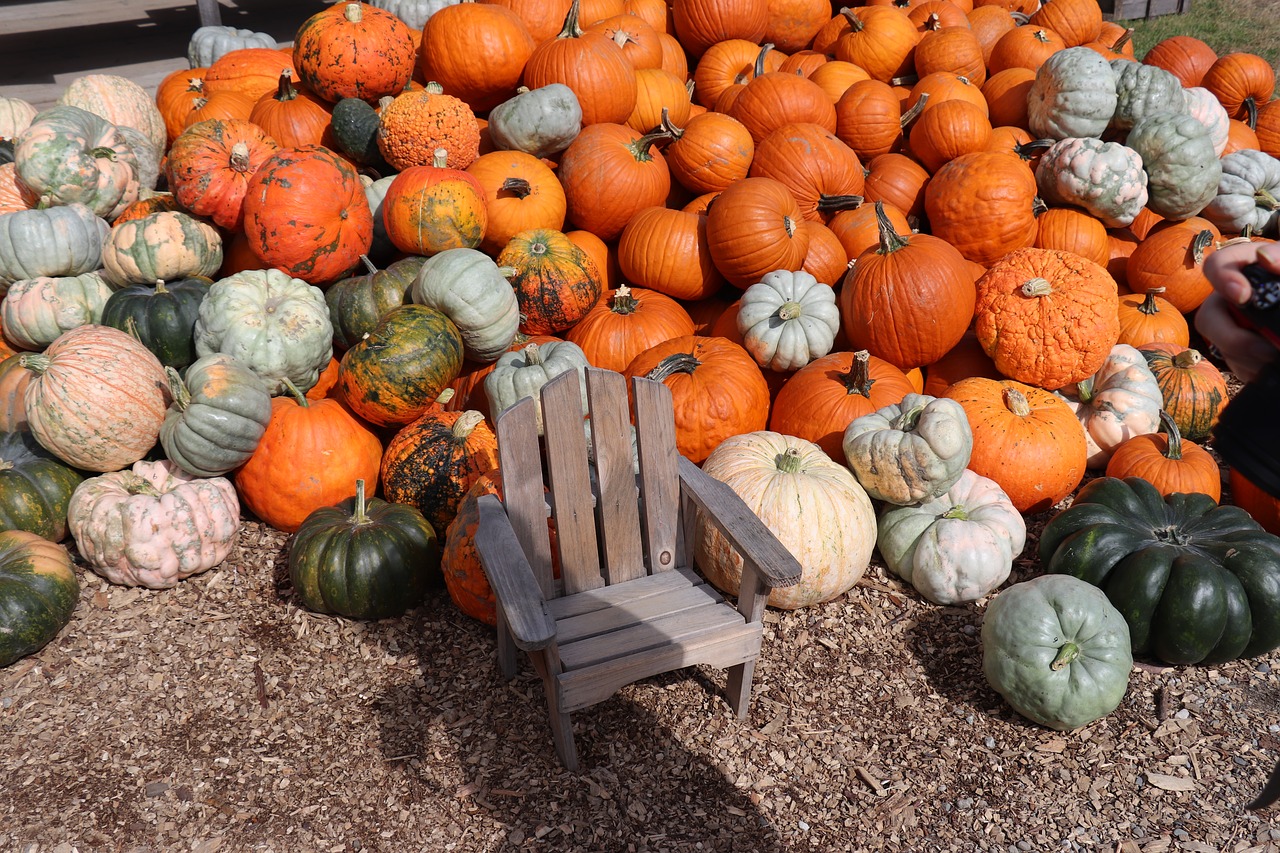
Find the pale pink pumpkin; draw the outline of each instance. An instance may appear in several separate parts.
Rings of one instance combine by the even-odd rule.
[[[1116,447],[1131,437],[1157,432],[1160,427],[1159,413],[1163,405],[1162,392],[1142,353],[1128,344],[1116,344],[1099,370],[1082,382],[1067,386],[1058,392],[1075,412],[1085,430],[1087,449],[1087,464],[1090,469],[1104,469]]]
[[[170,398],[165,373],[159,359],[136,338],[120,330],[100,325],[84,325],[65,332],[42,353],[22,353],[19,363],[33,373],[23,401],[30,430],[42,446],[72,466],[95,472],[116,471],[139,460],[156,444]]]
[[[37,113],[36,109],[30,102],[17,98],[0,96],[0,139],[14,139],[24,130],[28,127]]]
[[[167,459],[153,462],[137,461],[131,468],[86,479],[75,489],[68,506],[68,527],[80,553],[92,570],[113,583],[157,589],[171,588],[183,579],[215,567],[229,555],[241,523],[239,500],[232,482],[224,477],[199,478],[189,474]]]
[[[58,104],[75,106],[98,115],[115,125],[131,127],[140,131],[157,150],[163,152],[167,146],[167,133],[165,123],[155,100],[141,85],[123,76],[107,74],[88,74],[72,80],[58,97]]]
[[[1204,87],[1185,87],[1182,92],[1188,113],[1197,119],[1208,130],[1216,155],[1221,158],[1226,148],[1230,132],[1230,116],[1215,95]]]
[[[20,280],[12,284],[0,305],[0,322],[3,326],[5,340],[21,350],[41,351],[66,331],[83,325],[101,322],[105,305],[113,290],[97,270],[76,276],[40,277]]]

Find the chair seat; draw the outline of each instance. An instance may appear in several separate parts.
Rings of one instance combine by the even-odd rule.
[[[748,624],[742,614],[691,569],[683,568],[552,600],[547,608],[555,621],[562,671],[557,679],[563,709],[570,712],[606,699],[619,688],[637,680],[695,664],[725,667],[759,655],[762,630],[760,623]]]

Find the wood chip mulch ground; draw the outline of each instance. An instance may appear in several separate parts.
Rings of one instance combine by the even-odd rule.
[[[1280,808],[1245,811],[1280,755],[1280,653],[1214,667],[1135,666],[1124,703],[1110,715],[1070,734],[1047,730],[1018,717],[984,681],[978,635],[984,602],[960,607],[931,606],[876,562],[853,591],[819,607],[769,614],[749,720],[738,722],[722,698],[723,673],[696,667],[628,687],[609,701],[573,715],[583,773],[564,772],[552,748],[540,682],[526,665],[510,684],[496,670],[491,629],[459,613],[441,588],[403,618],[364,624],[301,610],[288,584],[286,535],[250,520],[225,564],[165,592],[116,587],[81,567],[82,597],[70,625],[44,650],[0,671],[0,850],[9,851],[630,851],[1116,851],[1122,853],[1280,851]],[[1009,583],[1035,576],[1035,537],[1052,513],[1029,517],[1029,542]]]

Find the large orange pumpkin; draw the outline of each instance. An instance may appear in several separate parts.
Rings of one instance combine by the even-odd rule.
[[[222,228],[239,231],[243,222],[243,204],[253,176],[279,149],[278,144],[255,123],[240,119],[211,119],[190,126],[175,139],[166,159],[167,182],[177,201],[184,209],[199,216],[206,216]]]
[[[694,335],[694,324],[687,311],[674,299],[657,291],[640,288],[633,289],[622,283],[617,289],[606,292],[592,309],[566,333],[566,339],[579,345],[592,365],[622,373],[636,355],[652,346],[673,338]]]
[[[436,159],[432,165],[411,166],[398,173],[388,186],[382,205],[383,222],[391,242],[403,252],[430,256],[451,248],[474,248],[480,245],[486,232],[488,216],[484,189],[478,180],[468,172],[448,167],[444,149],[438,149]]]
[[[808,249],[808,235],[797,228],[803,216],[795,197],[785,185],[771,178],[749,177],[733,183],[717,197],[708,211],[707,222],[708,249],[717,268],[729,283],[744,289],[757,282],[765,274],[778,269],[795,270],[800,269]]]
[[[931,233],[955,246],[965,257],[984,265],[989,265],[1013,250],[1029,246],[1034,242],[1037,226],[1034,210],[1038,191],[1034,173],[1024,160],[1015,155],[1002,152],[979,151],[963,154],[948,162],[935,172],[924,191],[924,208],[930,224]]]
[[[323,99],[336,103],[343,98],[355,97],[375,104],[381,97],[400,93],[411,80],[415,65],[415,45],[408,27],[397,15],[361,2],[340,2],[309,17],[299,28],[294,38],[293,57],[300,82]]]

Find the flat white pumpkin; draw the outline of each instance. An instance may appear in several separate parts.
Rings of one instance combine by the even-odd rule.
[[[743,336],[743,345],[762,368],[782,372],[794,371],[829,353],[841,324],[833,288],[817,281],[815,277],[804,271],[775,270],[763,276],[761,281],[750,286],[742,295],[737,320],[738,331]]]

